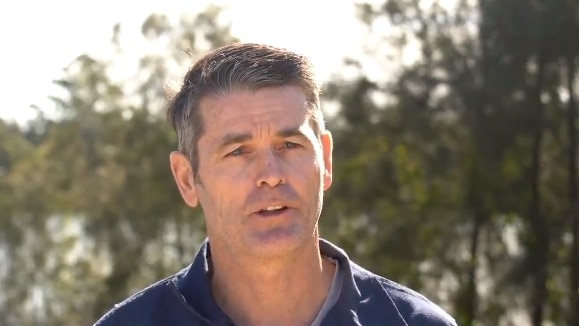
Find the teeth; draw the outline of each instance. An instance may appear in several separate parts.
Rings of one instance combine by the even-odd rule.
[[[264,211],[270,211],[277,210],[283,208],[283,206],[279,205],[277,206],[269,206],[264,209]]]

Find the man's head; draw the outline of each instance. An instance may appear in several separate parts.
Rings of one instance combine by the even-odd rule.
[[[312,65],[308,58],[290,51],[266,45],[248,43],[239,43],[220,48],[206,55],[193,64],[185,76],[180,89],[171,98],[167,113],[168,119],[177,133],[179,151],[188,157],[195,175],[198,171],[199,159],[197,149],[199,139],[206,128],[200,114],[199,105],[202,98],[208,95],[223,95],[235,90],[255,90],[272,86],[298,86],[304,93],[310,105],[310,122],[317,135],[326,130],[319,101],[320,88],[316,80]]]
[[[262,45],[242,44],[221,48],[200,59],[186,75],[182,88],[170,104],[169,116],[177,132],[179,140],[179,151],[171,153],[171,168],[182,197],[189,206],[194,207],[201,204],[213,253],[229,253],[229,257],[269,257],[278,256],[318,242],[312,240],[318,237],[317,223],[322,209],[323,191],[329,188],[332,178],[332,136],[325,128],[319,104],[319,88],[315,80],[311,65],[307,59],[291,52]]]

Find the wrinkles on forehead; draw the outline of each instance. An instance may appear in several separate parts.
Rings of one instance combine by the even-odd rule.
[[[254,92],[236,92],[221,96],[209,96],[203,99],[200,106],[205,127],[204,142],[210,143],[215,146],[219,143],[239,142],[257,138],[277,137],[310,133],[315,137],[310,121],[312,116],[310,106],[301,90],[295,86],[286,88],[269,88]],[[304,131],[304,127],[310,131]]]

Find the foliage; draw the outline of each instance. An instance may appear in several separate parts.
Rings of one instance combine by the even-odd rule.
[[[358,4],[358,13],[374,41],[366,56],[383,65],[385,78],[374,78],[364,70],[364,58],[350,58],[345,64],[360,70],[356,79],[335,78],[325,86],[324,106],[336,105],[337,113],[326,116],[334,138],[334,184],[328,192],[321,224],[321,235],[345,247],[351,258],[377,273],[415,288],[449,310],[462,325],[578,324],[579,320],[579,254],[576,116],[579,2],[572,0],[460,0],[450,7],[447,1],[387,0]],[[183,205],[169,170],[168,153],[177,145],[162,113],[167,78],[177,77],[196,56],[211,48],[237,40],[220,20],[221,8],[211,7],[195,16],[172,17],[153,14],[144,21],[141,32],[150,49],[132,68],[123,66],[122,25],[114,26],[110,58],[80,55],[56,82],[64,95],[51,97],[61,113],[56,121],[40,116],[25,127],[0,122],[0,255],[0,325],[35,325],[90,324],[114,304],[137,290],[188,265],[205,233],[201,215]],[[414,61],[390,55],[415,51]]]

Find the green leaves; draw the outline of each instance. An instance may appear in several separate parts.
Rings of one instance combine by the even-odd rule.
[[[577,123],[571,113],[577,96],[574,81],[578,52],[576,2],[564,0],[536,1],[500,0],[458,1],[452,7],[445,1],[392,0],[358,5],[358,14],[380,42],[366,54],[379,64],[387,62],[381,81],[369,78],[362,58],[349,58],[347,65],[361,74],[355,79],[336,78],[326,86],[324,101],[339,108],[326,117],[335,142],[333,187],[327,192],[320,234],[344,247],[355,261],[382,275],[418,289],[450,311],[462,325],[495,325],[511,322],[541,324],[539,319],[562,325],[573,312],[573,257],[579,256],[573,246],[572,220],[577,218],[570,158],[577,155],[570,131]],[[88,325],[120,299],[187,264],[205,235],[201,214],[183,205],[169,170],[168,155],[177,143],[163,116],[164,87],[184,71],[194,57],[214,47],[236,41],[218,6],[196,15],[173,16],[153,14],[143,22],[141,31],[147,52],[127,63],[120,24],[113,28],[111,54],[107,58],[81,54],[56,81],[62,92],[52,97],[60,118],[53,121],[40,116],[26,128],[0,122],[0,260],[0,318],[1,325]],[[525,316],[523,322],[512,319],[516,315]]]
[[[59,120],[52,121],[39,117],[29,129],[8,125],[0,121],[0,253],[6,255],[8,263],[0,270],[3,296],[0,300],[0,323],[26,325],[91,324],[113,305],[144,286],[181,268],[190,262],[195,251],[204,238],[203,220],[199,211],[193,211],[182,202],[169,168],[169,152],[176,148],[176,138],[164,119],[163,108],[166,81],[169,73],[192,59],[184,52],[195,53],[235,39],[228,34],[228,28],[214,25],[220,11],[212,6],[209,11],[193,17],[184,17],[176,25],[169,17],[153,15],[144,22],[143,31],[149,42],[166,42],[170,45],[162,56],[154,53],[143,53],[141,59],[134,58],[139,70],[134,77],[118,74],[124,48],[119,37],[121,26],[115,26],[113,40],[117,51],[107,58],[82,54],[64,70],[63,76],[54,83],[61,88],[61,95],[52,97],[59,113]]]
[[[562,263],[579,254],[569,251],[570,234],[562,225],[569,226],[569,184],[576,183],[569,169],[569,157],[576,156],[569,146],[567,112],[572,109],[569,100],[561,95],[568,86],[564,76],[569,76],[569,55],[577,62],[576,17],[569,16],[578,7],[574,1],[505,1],[483,0],[474,3],[459,1],[455,7],[439,2],[389,0],[379,4],[359,4],[359,16],[369,27],[389,26],[388,31],[375,28],[373,37],[392,41],[393,50],[374,49],[374,58],[389,58],[389,52],[403,47],[416,52],[416,60],[392,62],[387,67],[401,66],[394,76],[370,83],[364,79],[330,85],[328,94],[342,105],[330,124],[335,140],[335,181],[328,200],[323,231],[331,237],[335,229],[341,230],[338,239],[355,252],[353,256],[386,276],[412,284],[438,298],[456,315],[461,325],[486,324],[493,325],[510,319],[509,308],[528,311],[536,326],[544,311],[565,311],[544,317],[561,324],[573,310],[561,308],[565,300],[573,301],[573,291],[561,287],[563,275],[551,266],[564,266],[574,274],[572,265]],[[523,298],[519,301],[510,302],[515,293]],[[562,251],[568,253],[557,257],[550,253]]]

